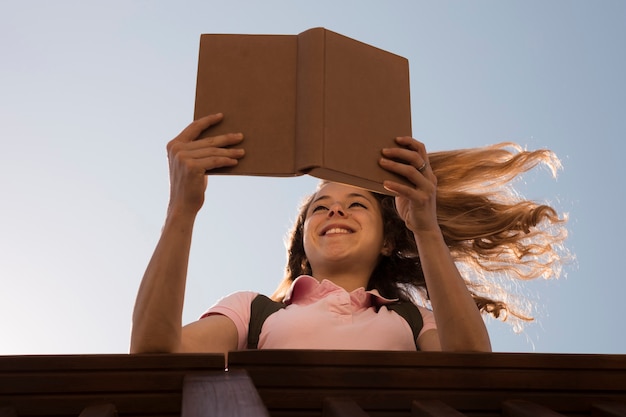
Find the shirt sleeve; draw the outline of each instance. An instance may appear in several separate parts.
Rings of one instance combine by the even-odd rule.
[[[429,330],[436,329],[437,328],[433,312],[423,306],[417,305],[418,309],[421,313],[423,322],[423,326],[419,334],[418,333],[418,338],[424,333]]]
[[[232,320],[236,327],[238,334],[238,349],[241,350],[245,349],[247,345],[248,329],[251,312],[251,302],[259,293],[248,291],[239,291],[231,294],[221,299],[204,313],[199,319],[205,318],[211,315],[219,314],[227,317]]]

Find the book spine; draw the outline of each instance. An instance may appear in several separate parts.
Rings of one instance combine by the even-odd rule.
[[[297,37],[297,83],[295,146],[295,157],[296,169],[303,174],[323,164],[324,126],[325,76],[325,50],[326,28],[314,28],[301,33]]]

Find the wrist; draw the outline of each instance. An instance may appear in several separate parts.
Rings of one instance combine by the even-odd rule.
[[[420,244],[437,243],[443,243],[445,246],[445,241],[441,230],[438,225],[432,228],[426,229],[420,229],[412,231],[416,242],[419,246]]]
[[[184,229],[188,227],[192,228],[195,222],[196,217],[199,211],[188,208],[175,205],[170,205],[167,211],[164,228],[171,226]]]
[[[175,199],[171,199],[168,206],[167,212],[167,216],[170,217],[195,218],[202,206],[202,201],[198,204],[191,204],[184,202],[178,201]]]

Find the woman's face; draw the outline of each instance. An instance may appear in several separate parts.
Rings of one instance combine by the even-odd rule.
[[[336,183],[325,183],[314,196],[307,212],[304,224],[303,246],[314,275],[317,269],[326,270],[334,264],[338,265],[350,263],[374,269],[384,246],[383,222],[380,204],[370,192],[358,188]]]

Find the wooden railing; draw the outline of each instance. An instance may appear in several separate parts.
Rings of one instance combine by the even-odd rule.
[[[66,417],[159,416],[286,416],[371,416],[626,416],[626,355],[599,355],[443,353],[348,351],[290,351],[245,351],[229,353],[228,370],[224,370],[224,356],[198,354],[17,356],[0,357],[0,417],[47,416]]]
[[[0,409],[3,405],[5,410],[14,409],[18,416],[77,416],[89,406],[113,404],[120,416],[180,416],[183,380],[186,375],[199,372],[224,372],[224,355],[89,355],[0,357]]]

